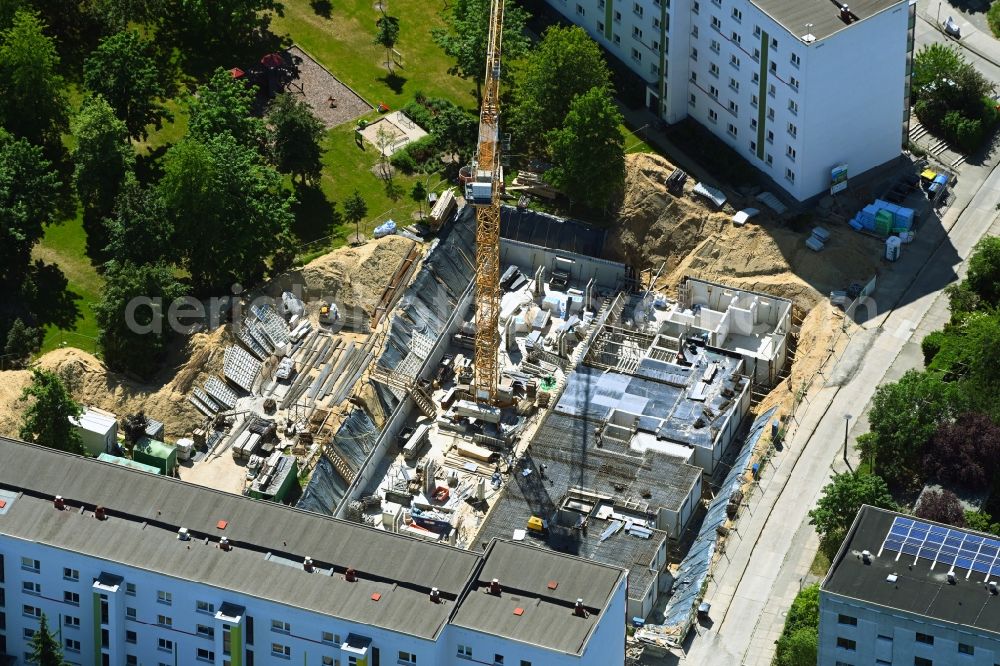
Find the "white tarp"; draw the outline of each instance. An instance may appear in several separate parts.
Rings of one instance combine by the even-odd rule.
[[[733,223],[738,226],[742,226],[750,219],[758,215],[760,211],[754,208],[747,208],[737,212],[732,219]]]
[[[716,207],[720,208],[726,203],[726,195],[720,190],[704,184],[703,182],[699,182],[693,189],[695,193],[708,199],[716,205]]]

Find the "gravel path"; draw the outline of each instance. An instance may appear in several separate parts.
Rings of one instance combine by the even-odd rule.
[[[301,95],[328,129],[349,122],[371,111],[374,108],[305,53],[296,45],[287,50],[296,60],[299,75],[286,87],[287,92]],[[331,106],[330,97],[336,100],[336,106]]]

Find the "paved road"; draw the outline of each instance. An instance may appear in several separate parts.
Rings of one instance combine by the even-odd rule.
[[[995,205],[1000,199],[1000,171],[993,160],[986,164],[965,166],[957,189],[956,201],[943,217],[934,251],[916,266],[899,265],[880,285],[875,298],[894,309],[867,322],[826,370],[827,381],[808,398],[788,445],[765,471],[761,487],[752,496],[715,579],[709,583],[705,599],[712,604],[713,627],[699,629],[685,654],[677,656],[685,662],[715,666],[732,664],[769,665],[788,607],[808,573],[819,542],[806,517],[831,473],[844,469],[845,415],[852,415],[849,450],[853,459],[853,439],[867,429],[867,405],[878,384],[896,379],[908,369],[922,366],[919,339],[948,320],[947,299],[939,289],[958,274],[974,243],[986,233],[1000,234]],[[989,47],[988,58],[969,55],[987,74],[1000,82],[1000,44],[977,41],[981,51]],[[945,40],[925,19],[918,28],[918,43]],[[967,27],[965,40],[975,28]]]

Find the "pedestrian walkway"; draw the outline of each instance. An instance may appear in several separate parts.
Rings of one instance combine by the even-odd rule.
[[[1000,40],[995,39],[992,34],[983,31],[967,20],[958,11],[951,11],[950,7],[940,3],[934,4],[924,1],[918,3],[917,8],[918,16],[945,35],[943,25],[950,16],[960,28],[960,39],[955,39],[949,36],[949,40],[953,41],[996,66],[1000,67]]]

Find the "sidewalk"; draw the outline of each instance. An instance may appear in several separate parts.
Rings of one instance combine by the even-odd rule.
[[[940,4],[940,24],[938,20],[938,6],[925,1],[917,3],[917,14],[925,21],[944,35],[943,24],[949,17],[953,18],[955,23],[959,26],[961,37],[957,40],[949,36],[947,38],[1000,68],[1000,42],[989,33],[981,30],[963,17],[961,13],[953,10],[950,6]]]

